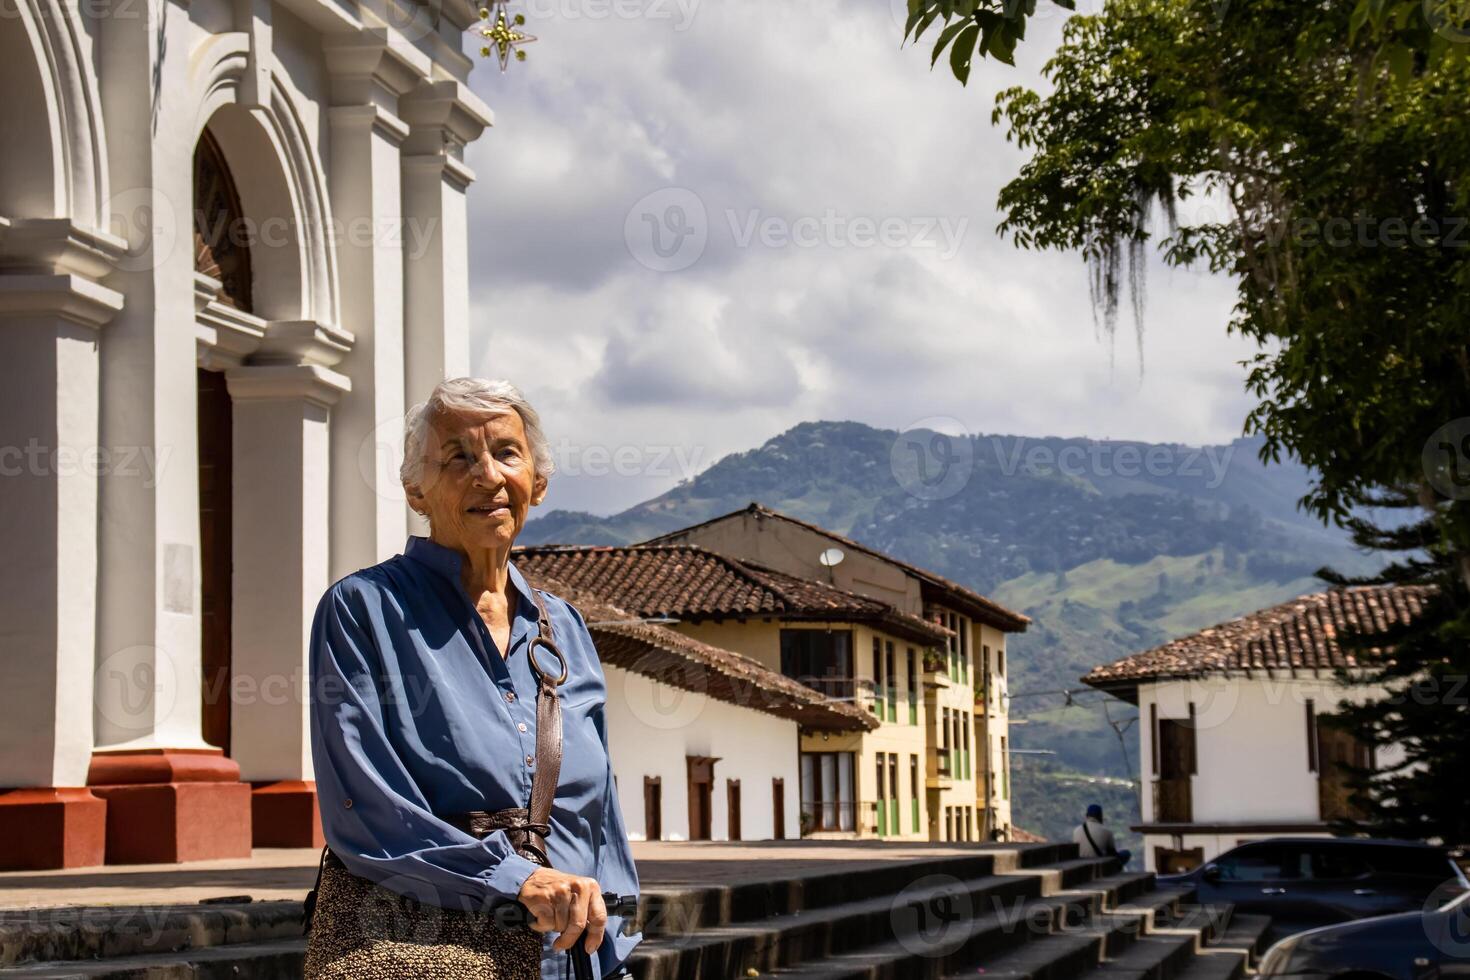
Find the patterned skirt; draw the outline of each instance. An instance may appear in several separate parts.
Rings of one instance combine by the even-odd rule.
[[[527,928],[500,926],[491,915],[445,909],[396,892],[350,872],[329,852],[323,867],[305,955],[304,980],[539,980],[543,937]]]

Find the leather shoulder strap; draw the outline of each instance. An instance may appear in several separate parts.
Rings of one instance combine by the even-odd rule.
[[[562,757],[563,739],[561,707],[557,688],[567,679],[567,662],[556,644],[551,619],[540,590],[531,589],[538,611],[538,634],[528,646],[532,669],[539,680],[537,707],[536,770],[533,776],[529,819],[531,823],[549,825],[550,813],[558,783]],[[539,657],[554,656],[559,667],[559,676],[548,673]]]

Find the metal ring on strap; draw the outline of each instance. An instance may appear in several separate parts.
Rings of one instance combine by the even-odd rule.
[[[566,681],[569,673],[567,661],[565,657],[556,645],[550,639],[539,635],[531,640],[529,648],[529,660],[532,667],[542,681],[550,683],[554,686],[559,686]],[[550,650],[556,657],[560,668],[560,674],[553,679],[542,667],[537,656],[537,645],[543,646]]]

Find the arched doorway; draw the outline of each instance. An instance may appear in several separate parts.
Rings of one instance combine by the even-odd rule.
[[[232,612],[233,568],[233,410],[223,373],[200,367],[197,386],[201,584],[202,735],[205,741],[231,754]],[[206,129],[195,148],[193,176],[195,271],[221,282],[215,301],[247,313],[253,310],[253,279],[249,236],[235,183],[218,143]]]
[[[31,37],[24,22],[15,15],[0,16],[0,91],[6,94],[0,101],[0,131],[6,134],[6,151],[0,154],[0,217],[54,217],[60,212],[57,190],[63,176],[58,169],[54,151],[51,114],[48,110],[48,95]]]

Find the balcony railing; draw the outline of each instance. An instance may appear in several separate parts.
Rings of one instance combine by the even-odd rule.
[[[801,818],[803,833],[826,831],[854,831],[856,827],[856,809],[857,805],[855,801],[802,801]]]

